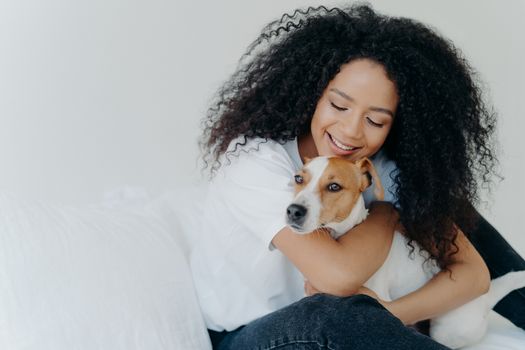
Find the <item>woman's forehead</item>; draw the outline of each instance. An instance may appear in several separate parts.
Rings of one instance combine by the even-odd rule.
[[[380,64],[371,60],[365,59],[360,59],[348,63],[342,66],[340,71],[329,84],[327,88],[327,92],[349,102],[361,103],[381,109],[385,109],[394,112],[397,106],[398,100],[398,96],[396,86],[388,77],[385,68]]]

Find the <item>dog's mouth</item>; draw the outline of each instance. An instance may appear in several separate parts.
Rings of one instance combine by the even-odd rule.
[[[299,233],[303,233],[306,232],[303,227],[294,223],[289,223],[288,225],[295,231]]]

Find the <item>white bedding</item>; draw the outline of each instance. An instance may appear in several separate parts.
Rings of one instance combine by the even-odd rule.
[[[186,261],[188,247],[200,237],[189,229],[198,218],[191,215],[199,206],[190,198],[202,198],[201,193],[187,190],[168,193],[153,200],[143,191],[125,188],[111,193],[102,205],[88,208],[72,208],[42,203],[22,201],[0,193],[0,349],[17,350],[210,350],[210,344],[194,292],[193,285]],[[490,317],[490,329],[482,343],[465,349],[473,350],[512,349],[525,349],[525,332],[493,312]]]
[[[177,241],[165,224],[152,212],[133,209],[135,205],[100,208],[71,208],[43,203],[27,202],[0,195],[0,350],[169,350],[212,349],[200,312],[187,263]]]
[[[489,314],[489,329],[484,339],[479,343],[475,345],[462,348],[465,350],[494,350],[498,349],[517,350],[525,350],[525,331],[513,325],[512,323],[493,311]]]

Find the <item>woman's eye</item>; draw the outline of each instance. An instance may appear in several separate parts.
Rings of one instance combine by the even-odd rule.
[[[366,118],[369,124],[375,127],[382,128],[383,126],[384,125],[373,121],[370,117],[368,117]]]
[[[304,181],[303,177],[300,175],[295,175],[294,179],[295,179],[296,184],[302,184]]]
[[[330,183],[327,187],[327,189],[331,192],[337,192],[341,190],[342,188],[339,184],[335,183]]]
[[[343,111],[347,110],[347,108],[341,107],[340,107],[336,105],[332,102],[330,102],[331,106],[337,110],[339,111]]]

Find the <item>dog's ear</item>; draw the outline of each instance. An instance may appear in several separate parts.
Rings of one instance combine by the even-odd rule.
[[[374,184],[374,192],[376,199],[382,201],[384,198],[384,191],[379,177],[371,161],[367,158],[363,158],[355,163],[361,172],[360,181],[361,179],[360,190],[362,192],[371,185]]]

